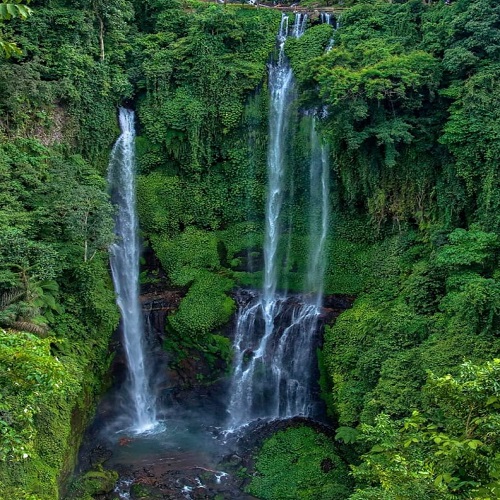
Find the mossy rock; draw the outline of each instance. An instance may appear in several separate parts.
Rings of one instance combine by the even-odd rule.
[[[151,499],[159,499],[163,498],[162,494],[154,491],[149,487],[143,484],[136,483],[131,486],[131,498],[134,500]]]
[[[70,498],[77,500],[90,500],[96,495],[102,495],[110,493],[113,491],[119,476],[117,472],[112,470],[93,470],[86,473],[79,478],[74,482]]]

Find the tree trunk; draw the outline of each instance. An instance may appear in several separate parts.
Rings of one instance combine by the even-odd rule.
[[[104,23],[102,18],[98,13],[97,15],[100,26],[100,31],[99,35],[100,43],[100,57],[101,61],[104,61],[105,56],[104,37]]]

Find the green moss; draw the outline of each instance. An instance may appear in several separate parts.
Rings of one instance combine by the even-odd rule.
[[[319,498],[326,500],[342,500],[349,496],[351,489],[351,482],[346,464],[342,460],[339,456],[332,441],[326,436],[308,427],[299,427],[280,431],[264,442],[263,446],[257,455],[255,465],[255,473],[247,490],[253,495],[266,500],[278,500],[291,499],[315,500]]]
[[[455,373],[464,358],[480,363],[487,356],[494,357],[499,353],[500,344],[496,334],[500,318],[498,314],[498,282],[493,277],[497,252],[496,235],[471,230],[452,231],[449,237],[437,238],[434,249],[431,244],[424,245],[410,233],[386,239],[366,247],[363,270],[364,284],[353,307],[341,315],[333,326],[326,328],[323,354],[332,389],[332,407],[341,425],[354,425],[359,422],[373,422],[377,414],[382,412],[401,417],[423,404],[419,389],[424,384],[426,371],[431,370],[440,375]]]
[[[185,286],[197,278],[198,270],[216,271],[220,270],[221,266],[218,245],[218,240],[215,233],[201,230],[192,227],[188,227],[184,232],[173,238],[169,239],[157,236],[152,239],[153,247],[163,267],[175,285]]]
[[[75,480],[71,486],[69,494],[72,500],[92,500],[97,495],[104,495],[112,492],[118,480],[119,476],[117,472],[112,470],[105,470],[101,467],[97,469],[89,471]]]
[[[310,64],[312,59],[323,55],[326,48],[334,32],[333,27],[327,24],[321,24],[309,27],[300,38],[294,38],[290,37],[287,41],[285,47],[285,51],[290,60],[295,75],[300,79],[305,70]]]
[[[248,265],[251,258],[255,259],[262,258],[262,253],[264,234],[264,228],[262,222],[245,221],[240,223],[232,224],[226,229],[218,232],[218,236],[224,244],[227,251],[227,260],[236,260],[234,256],[239,256],[245,260]],[[242,264],[241,259],[234,264],[238,266]]]
[[[235,308],[234,300],[225,294],[234,286],[234,281],[219,274],[211,273],[207,271],[200,271],[190,276],[194,280],[186,295],[182,300],[177,311],[167,319],[170,327],[183,336],[193,337],[198,339],[227,323]]]

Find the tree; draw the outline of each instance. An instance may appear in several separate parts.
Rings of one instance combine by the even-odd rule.
[[[55,279],[57,272],[57,262],[58,258],[54,248],[44,243],[31,240],[20,231],[12,228],[5,228],[0,237],[1,256],[0,261],[0,325],[14,329],[27,331],[41,335],[45,334],[48,329],[48,323],[54,319],[53,311],[62,312],[57,300],[59,289]]]
[[[131,2],[127,0],[80,0],[82,6],[92,11],[98,23],[99,51],[100,55],[100,60],[104,61],[106,53],[105,50],[105,38],[106,32],[112,31],[120,33],[122,37],[127,29],[126,21],[130,20],[133,16],[133,8]]]
[[[79,156],[74,156],[68,161],[57,161],[50,173],[50,178],[46,185],[46,190],[43,194],[44,198],[49,201],[43,209],[43,218],[46,225],[44,232],[54,234],[59,234],[61,239],[67,243],[69,247],[73,247],[75,256],[70,255],[70,259],[81,259],[85,262],[92,260],[98,251],[107,249],[114,239],[113,226],[113,216],[114,210],[105,189],[105,183],[102,178],[94,173],[92,167]],[[63,184],[60,179],[65,179]]]
[[[25,4],[30,2],[30,0],[14,0],[12,3],[4,0],[0,5],[0,21],[9,20],[13,18],[19,18],[24,20],[32,14],[32,10]],[[8,42],[0,38],[0,49],[7,58],[13,55],[22,53],[18,46],[13,42]]]
[[[457,378],[450,375],[438,377],[431,374],[424,389],[427,402],[423,412],[414,411],[411,417],[398,422],[383,413],[377,417],[375,425],[362,425],[360,440],[372,447],[362,458],[362,464],[353,467],[354,475],[361,487],[350,499],[357,500],[373,498],[389,500],[403,498],[449,499],[458,498],[490,499],[499,497],[500,493],[500,386],[498,382],[500,373],[500,358],[477,366],[469,362],[463,364]]]

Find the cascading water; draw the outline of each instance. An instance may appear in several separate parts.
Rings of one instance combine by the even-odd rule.
[[[265,266],[264,273],[264,285],[262,297],[262,304],[266,326],[266,333],[261,348],[265,350],[265,343],[273,328],[276,287],[278,279],[278,251],[281,233],[280,223],[284,194],[284,188],[286,169],[285,155],[287,135],[287,126],[290,120],[291,105],[294,98],[293,74],[284,52],[284,47],[288,32],[288,17],[284,15],[281,22],[278,38],[279,48],[278,58],[276,62],[270,65],[269,72],[270,101],[269,120],[268,178],[264,251]],[[297,15],[293,30],[294,35],[299,36],[302,21],[301,17]]]
[[[309,198],[310,202],[309,217],[309,256],[306,289],[311,293],[312,301],[319,310],[323,292],[323,278],[325,271],[326,262],[325,247],[328,230],[329,204],[329,159],[328,148],[321,140],[317,130],[317,121],[314,115],[311,121],[310,143],[311,147]]]
[[[295,13],[295,18],[292,30],[292,35],[294,38],[298,38],[304,34],[307,24],[308,17],[307,14],[303,13]]]
[[[311,244],[309,266],[305,286],[310,294],[305,301],[293,296],[277,295],[277,287],[281,265],[279,252],[282,234],[282,210],[286,189],[286,153],[295,92],[292,71],[284,53],[284,46],[288,32],[288,18],[285,14],[282,18],[278,40],[279,51],[277,59],[269,68],[270,104],[268,166],[268,183],[266,213],[266,228],[264,246],[264,283],[262,293],[242,292],[239,298],[239,312],[237,317],[234,347],[236,353],[230,404],[228,408],[230,416],[229,429],[233,430],[257,418],[290,417],[296,415],[310,415],[312,411],[311,388],[311,367],[314,363],[314,338],[317,331],[323,287],[322,282],[324,270],[324,251],[328,221],[328,172],[327,152],[322,148],[315,129],[311,132],[310,219]],[[291,36],[299,37],[303,34],[307,21],[307,15],[297,14]]]
[[[108,181],[113,200],[117,208],[115,223],[116,242],[110,247],[110,261],[114,285],[117,296],[117,301],[121,314],[124,345],[128,367],[127,389],[129,394],[132,418],[131,429],[137,433],[151,431],[156,425],[155,398],[150,387],[149,376],[145,363],[144,328],[142,312],[139,301],[139,244],[135,197],[135,132],[133,111],[120,107],[119,118],[121,133],[111,152],[108,174]]]
[[[320,12],[320,22],[323,24],[332,24],[332,19],[334,19],[332,16],[332,14],[328,12]]]
[[[335,32],[339,27],[340,25],[339,21],[339,18],[335,18],[331,13],[325,12],[320,12],[320,22],[323,24],[327,24],[332,26]],[[335,41],[333,36],[332,36],[326,48],[326,52],[328,52],[333,48]]]

